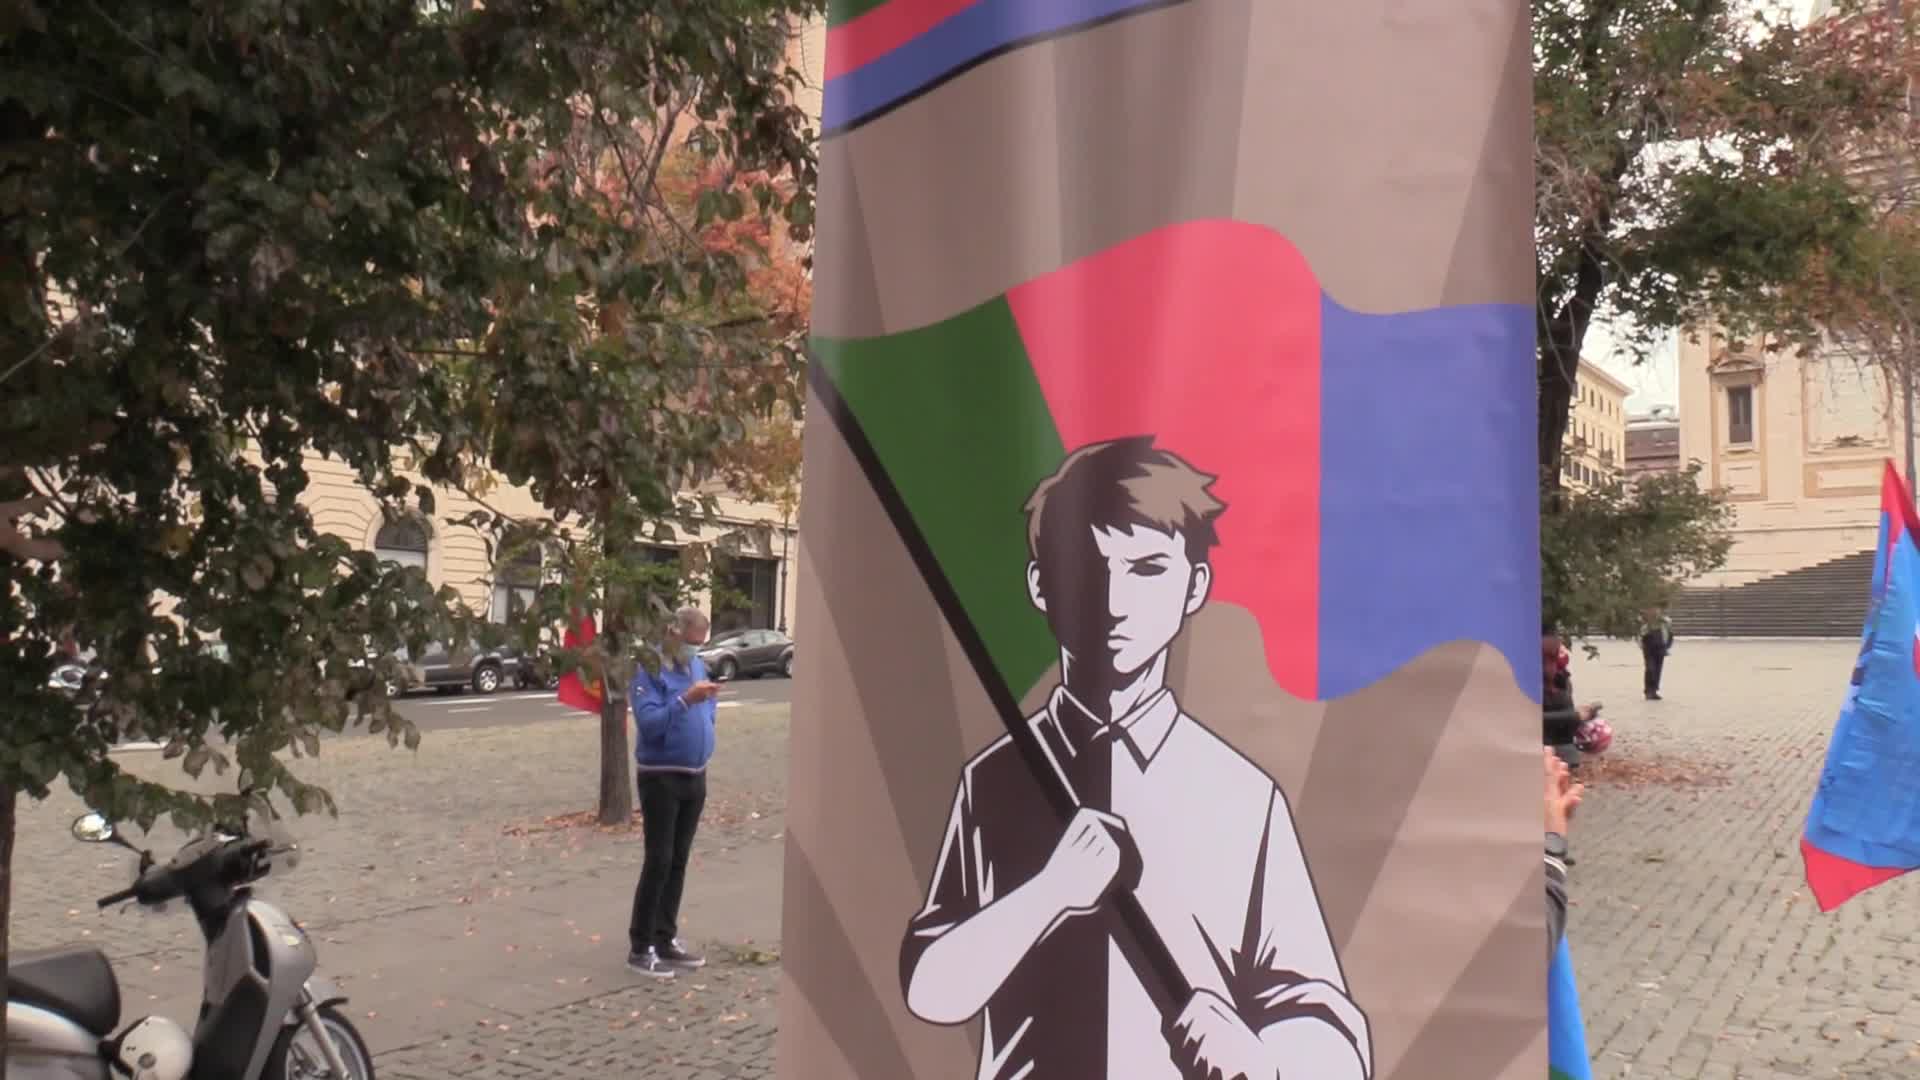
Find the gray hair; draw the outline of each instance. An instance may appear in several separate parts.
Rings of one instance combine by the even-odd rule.
[[[683,606],[676,611],[669,627],[669,636],[663,657],[664,661],[678,671],[686,671],[696,650],[684,641],[685,635],[690,631],[711,626],[709,617],[697,607]]]

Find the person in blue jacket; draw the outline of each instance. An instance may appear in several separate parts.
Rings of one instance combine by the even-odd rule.
[[[657,673],[638,668],[628,691],[636,728],[636,775],[644,838],[643,868],[635,891],[629,931],[629,968],[648,977],[673,978],[678,970],[701,968],[705,960],[684,948],[678,938],[678,916],[692,843],[706,799],[706,768],[714,750],[717,684],[710,680],[697,648],[708,640],[710,620],[696,608],[680,608],[666,634]]]

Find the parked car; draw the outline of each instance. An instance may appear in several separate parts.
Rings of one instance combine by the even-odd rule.
[[[714,639],[699,654],[714,678],[723,681],[745,676],[776,674],[791,678],[795,643],[787,634],[771,630],[748,630],[733,632]]]
[[[518,680],[522,663],[520,656],[514,649],[473,646],[456,653],[440,642],[429,642],[418,657],[410,657],[404,647],[395,654],[404,662],[415,680],[414,685],[400,689],[429,688],[445,692],[467,687],[480,694],[492,694],[509,682]]]

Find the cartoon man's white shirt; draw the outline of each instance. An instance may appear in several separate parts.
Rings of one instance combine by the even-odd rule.
[[[1284,1046],[1286,1075],[1328,1080],[1363,1080],[1372,1073],[1366,1021],[1344,996],[1345,985],[1284,796],[1266,773],[1180,709],[1171,691],[1162,690],[1114,723],[1118,741],[1112,756],[1109,812],[1125,821],[1143,867],[1134,895],[1195,990],[1210,990],[1231,1003],[1260,995],[1285,997],[1303,978],[1338,998],[1340,1024],[1297,1014],[1262,1031],[1261,1021],[1238,1010],[1264,1044]],[[1180,1080],[1169,1053],[1161,1014],[1117,945],[1107,943],[1106,1028],[1108,1075],[1136,1080]],[[1020,883],[994,879],[995,836],[984,835],[968,805],[970,787],[963,783],[949,822],[946,844],[919,923],[959,922],[972,912],[935,911],[940,897],[965,894],[983,908]],[[1037,1030],[1032,1017],[997,1015],[988,1004],[978,1076],[986,1080],[1024,1076],[1045,1080],[1045,1071],[1031,1071],[1032,1058],[1047,1058],[1045,1047],[1021,1045]],[[1057,688],[1046,709],[1028,720],[1045,747],[1074,746],[1060,720],[1061,707],[1076,708],[1064,688]],[[1005,738],[980,756],[1008,752]],[[968,874],[966,882],[942,882],[943,874]],[[1074,772],[1065,762],[1054,762],[1064,779]]]

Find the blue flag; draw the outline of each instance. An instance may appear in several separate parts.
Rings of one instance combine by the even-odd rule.
[[[1592,1080],[1592,1073],[1570,951],[1566,939],[1562,936],[1548,969],[1549,1080]]]
[[[1920,547],[1915,546],[1920,527],[1910,495],[1890,461],[1884,473],[1879,538],[1873,572],[1871,602],[1856,663],[1812,803],[1802,844],[1807,880],[1822,911],[1830,911],[1863,890],[1920,867]]]

